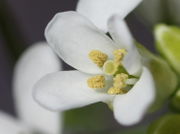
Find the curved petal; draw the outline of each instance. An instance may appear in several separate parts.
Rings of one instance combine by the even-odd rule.
[[[45,31],[45,35],[48,42],[51,46],[62,59],[67,63],[77,69],[83,72],[97,74],[95,73],[100,73],[102,72],[100,68],[99,68],[89,59],[88,54],[93,50],[99,50],[105,53],[109,56],[112,57],[112,53],[115,48],[114,46],[113,48],[113,41],[107,36],[102,32],[97,29],[93,24],[84,17],[79,14],[75,12],[69,11],[70,12],[59,13],[56,15],[48,25]]]
[[[61,111],[80,107],[98,102],[103,101],[109,100],[112,96],[99,92],[97,92],[87,86],[87,79],[92,76],[82,73],[78,71],[61,71],[61,72],[50,74],[41,79],[35,86],[34,89],[34,97],[38,103],[49,109],[57,111]]]
[[[3,134],[22,134],[20,133],[25,134],[32,134],[32,132],[28,129],[30,128],[28,128],[23,124],[19,121],[15,119],[9,115],[8,115],[5,113],[0,111],[0,132]]]
[[[37,104],[34,100],[32,96],[32,88],[35,83],[42,77],[47,74],[52,72],[59,71],[61,68],[61,64],[59,60],[49,47],[47,43],[38,43],[29,48],[27,51],[25,51],[17,63],[14,72],[13,84],[14,92],[14,96],[16,107],[17,112],[20,119],[25,122],[34,129],[36,129],[39,131],[45,131],[48,133],[53,134],[57,134],[59,129],[60,124],[59,123],[59,114],[48,111]]]
[[[153,102],[155,97],[155,87],[153,79],[151,74],[148,69],[144,67],[143,70],[142,74],[139,80],[134,86],[128,93],[124,95],[120,95],[116,97],[115,98],[113,103],[114,109],[114,115],[117,121],[122,124],[125,125],[132,125],[139,122],[143,117],[145,113],[149,107]]]
[[[125,21],[121,19],[119,15],[113,15],[108,21],[108,29],[110,33],[110,34],[114,41],[116,41],[116,42],[118,46],[119,47],[123,47],[127,49],[132,49],[130,48],[134,47],[134,39],[131,34],[131,33]]]
[[[79,0],[77,8],[77,11],[82,14],[88,18],[99,28],[107,32],[108,30],[107,26],[107,22],[110,17],[115,14],[118,14],[121,18],[122,19],[130,13],[142,0]]]
[[[125,48],[128,52],[125,57],[123,61],[123,64],[126,69],[127,70],[129,74],[134,75],[139,75],[141,71],[142,68],[141,57],[134,43],[134,40],[131,34],[131,33],[128,28],[127,24],[122,20],[121,19],[118,15],[114,15],[109,19],[108,24],[110,34],[115,42],[116,42],[117,47],[121,48]]]

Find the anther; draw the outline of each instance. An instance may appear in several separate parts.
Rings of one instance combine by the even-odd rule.
[[[113,52],[114,56],[114,62],[117,64],[121,64],[121,60],[122,61],[124,57],[127,52],[125,49],[118,49]]]
[[[112,95],[123,94],[127,92],[125,90],[113,87],[112,87],[108,90],[108,94]]]
[[[90,88],[96,88],[94,89],[104,88],[105,86],[105,77],[101,75],[96,76],[92,77],[87,80],[87,83]]]
[[[93,50],[89,53],[89,57],[98,67],[102,67],[106,61],[108,57],[106,54],[98,50]]]
[[[122,94],[127,92],[123,89],[127,86],[126,81],[128,79],[128,75],[123,73],[120,74],[118,74],[113,78],[114,84],[113,82],[113,87],[112,87],[108,90],[108,94]]]

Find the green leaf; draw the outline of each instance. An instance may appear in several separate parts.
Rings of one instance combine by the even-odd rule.
[[[112,134],[146,134],[147,132],[147,127],[145,126],[142,127],[134,128],[127,131],[121,132],[117,132]]]
[[[156,26],[155,30],[156,46],[158,50],[161,54],[169,63],[178,74],[180,75],[180,28],[173,26],[168,26],[163,24],[159,24],[161,25]]]
[[[154,122],[149,128],[148,130],[148,134],[180,134],[180,114],[171,114],[167,115]]]
[[[142,45],[138,44],[138,49],[142,57],[143,64],[148,67],[152,74],[155,82],[156,90],[156,99],[154,103],[150,109],[150,112],[153,112],[159,109],[172,94],[174,93],[178,83],[177,78],[175,74],[171,69],[167,63],[166,62],[166,61],[159,57],[155,55],[150,52],[144,47]]]
[[[173,97],[171,103],[172,108],[175,110],[175,111],[180,112],[180,88]]]
[[[85,134],[83,133],[90,134],[100,134],[105,132],[105,131],[113,128],[115,123],[113,119],[112,111],[108,108],[106,104],[100,103],[96,104],[95,104],[81,108],[76,109],[65,112],[64,116],[65,126],[65,132],[69,133],[78,134]]]

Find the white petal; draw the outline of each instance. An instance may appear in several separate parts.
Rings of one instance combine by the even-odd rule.
[[[143,70],[142,74],[139,80],[134,86],[128,93],[124,95],[120,95],[116,97],[115,97],[113,105],[114,105],[114,115],[117,121],[122,124],[125,125],[132,125],[139,122],[143,117],[147,110],[153,102],[155,97],[155,88],[153,79],[151,74],[148,69],[144,67]]]
[[[127,49],[131,49],[129,48],[134,47],[134,38],[133,38],[129,29],[125,21],[121,19],[118,15],[115,15],[111,17],[108,21],[108,27],[110,34],[114,41],[116,41],[116,42],[118,46],[119,47],[123,47]]]
[[[113,41],[107,36],[102,32],[100,31],[86,18],[75,12],[69,11],[71,12],[58,13],[52,20],[48,25],[45,31],[45,35],[48,42],[61,58],[70,65],[79,70],[83,72],[96,74],[97,73],[101,73],[101,69],[100,69],[89,59],[88,54],[93,50],[99,50],[107,54],[111,57],[112,57],[112,53],[115,48],[113,45]]]
[[[19,121],[9,115],[5,114],[7,113],[0,112],[0,133],[3,134],[32,134],[32,132],[23,124]]]
[[[122,19],[130,13],[142,0],[79,0],[78,6],[77,7],[77,11],[82,14],[88,18],[99,28],[107,32],[107,22],[110,17],[115,14],[118,14],[121,18]]]
[[[25,122],[29,125],[34,129],[38,129],[40,131],[46,131],[47,133],[56,134],[58,133],[59,126],[60,126],[59,122],[60,118],[58,113],[53,113],[49,111],[48,111],[37,104],[34,100],[32,96],[32,88],[35,83],[42,77],[47,74],[52,72],[59,71],[61,68],[61,64],[59,60],[46,43],[38,43],[29,48],[27,51],[25,51],[17,63],[17,64],[14,71],[14,77],[13,81],[14,87],[14,93],[16,108],[19,118]]]
[[[112,99],[111,96],[100,92],[96,92],[95,90],[88,87],[87,84],[87,79],[91,77],[91,76],[84,73],[82,73],[78,71],[61,71],[61,72],[50,74],[41,79],[35,86],[34,89],[34,97],[40,104],[49,109],[57,111],[61,111],[84,106],[98,102],[103,101],[103,102],[109,99]]]
[[[126,24],[118,15],[115,15],[110,18],[108,23],[109,29],[109,31],[113,39],[116,43],[116,45],[120,48],[125,48],[128,52],[125,57],[123,61],[123,64],[126,69],[127,70],[129,74],[134,75],[139,75],[141,71],[142,68],[141,57],[134,43],[134,40],[129,30],[127,25]]]

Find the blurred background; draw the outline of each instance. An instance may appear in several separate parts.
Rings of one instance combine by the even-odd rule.
[[[45,27],[49,21],[54,15],[55,13],[68,10],[74,10],[76,6],[77,0],[0,0],[0,37],[0,109],[10,113],[15,114],[13,104],[11,83],[13,72],[13,66],[19,55],[24,49],[36,42],[44,40],[44,31]]]
[[[20,55],[23,51],[25,49],[29,46],[39,41],[45,40],[44,35],[44,30],[47,24],[50,20],[55,14],[55,13],[70,10],[75,10],[77,0],[0,0],[0,109],[11,114],[16,115],[13,102],[12,91],[12,83],[13,69],[15,62]],[[150,29],[141,22],[143,21],[132,12],[127,18],[128,24],[135,38],[149,49],[154,52],[153,37]],[[64,69],[66,70],[70,69],[69,65],[64,64]],[[145,119],[146,123],[149,119],[148,117]]]

